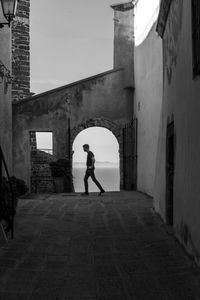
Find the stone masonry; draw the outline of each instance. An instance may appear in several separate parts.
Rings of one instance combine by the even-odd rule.
[[[53,192],[53,179],[51,175],[51,171],[49,163],[52,162],[53,158],[52,155],[49,154],[43,151],[38,150],[36,151],[31,151],[31,192],[36,193],[42,193]]]
[[[16,17],[12,24],[12,74],[13,78],[12,87],[12,98],[15,102],[27,97],[30,96],[30,27],[29,23],[30,9],[30,0],[21,0],[18,4]]]
[[[51,175],[51,172],[49,163],[54,160],[52,155],[45,152],[37,149],[36,133],[35,131],[31,131],[29,132],[30,144],[30,148],[31,170],[31,192],[36,193],[42,193],[53,192],[53,179]]]

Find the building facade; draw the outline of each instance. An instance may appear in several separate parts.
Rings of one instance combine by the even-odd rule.
[[[134,105],[134,116],[138,119],[137,137],[137,151],[138,155],[137,172],[137,189],[153,197],[154,192],[155,170],[157,148],[160,118],[162,98],[162,43],[155,30],[156,24],[153,25],[146,39],[138,46],[134,50],[134,72],[135,82]]]
[[[30,45],[29,22],[30,0],[21,0],[18,4],[15,18],[10,27],[7,25],[0,29],[0,144],[2,148],[7,166],[11,175],[13,171],[12,138],[12,105],[13,101],[17,101],[30,95]],[[2,8],[0,4],[0,22],[6,22],[3,16]]]
[[[80,131],[93,126],[100,126],[109,129],[115,136],[119,142],[120,174],[120,187],[123,188],[124,175],[123,160],[123,128],[133,117],[134,74],[134,6],[131,1],[123,4],[111,5],[114,12],[114,59],[113,68],[109,71],[60,87],[59,88],[18,101],[13,104],[13,140],[14,172],[15,176],[23,179],[30,188],[32,186],[31,182],[34,175],[32,172],[32,151],[30,135],[33,136],[35,132],[51,132],[53,135],[53,159],[72,159],[71,155],[72,151],[71,147],[76,136]]]
[[[200,4],[198,0],[185,1],[181,0],[173,0],[169,1],[163,0],[161,4],[157,28],[158,33],[162,37],[163,49],[163,98],[161,112],[161,119],[159,129],[159,136],[154,197],[156,209],[167,223],[173,226],[177,236],[189,253],[200,263],[200,220],[199,216],[200,206],[199,196],[200,192],[200,186],[199,182],[200,174],[200,138],[199,134],[200,118],[200,67],[200,30],[199,26],[200,12]]]
[[[11,87],[11,29],[6,25],[2,28],[0,28],[0,144],[2,148],[9,171],[12,172],[12,110]],[[6,22],[3,16],[1,5],[0,6],[0,22]]]
[[[18,3],[16,16],[12,24],[12,84],[12,99],[14,103],[22,99],[30,96],[30,0],[20,0]]]

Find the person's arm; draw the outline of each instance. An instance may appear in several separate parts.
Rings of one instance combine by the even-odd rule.
[[[94,168],[95,159],[94,156],[91,158],[92,163],[91,168]]]
[[[87,168],[91,169],[94,168],[95,159],[94,155],[92,156],[91,157],[91,165]]]

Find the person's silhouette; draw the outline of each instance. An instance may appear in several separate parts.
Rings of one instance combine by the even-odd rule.
[[[95,184],[96,184],[100,191],[99,193],[99,197],[102,193],[105,193],[105,191],[102,187],[100,183],[98,181],[95,176],[94,169],[95,171],[95,158],[93,152],[90,151],[90,148],[88,144],[84,144],[83,147],[83,149],[86,153],[87,151],[87,159],[86,164],[87,168],[85,173],[84,180],[85,192],[80,195],[89,195],[88,188],[88,178],[91,177],[91,178]]]

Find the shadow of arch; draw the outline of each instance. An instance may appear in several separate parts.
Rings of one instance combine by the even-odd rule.
[[[71,153],[73,153],[72,148],[73,143],[78,134],[82,131],[91,127],[101,127],[105,128],[109,130],[113,133],[117,140],[119,144],[119,159],[120,179],[120,189],[124,188],[123,187],[123,134],[122,127],[114,122],[107,119],[100,117],[102,118],[92,118],[85,121],[72,128],[71,133]]]

